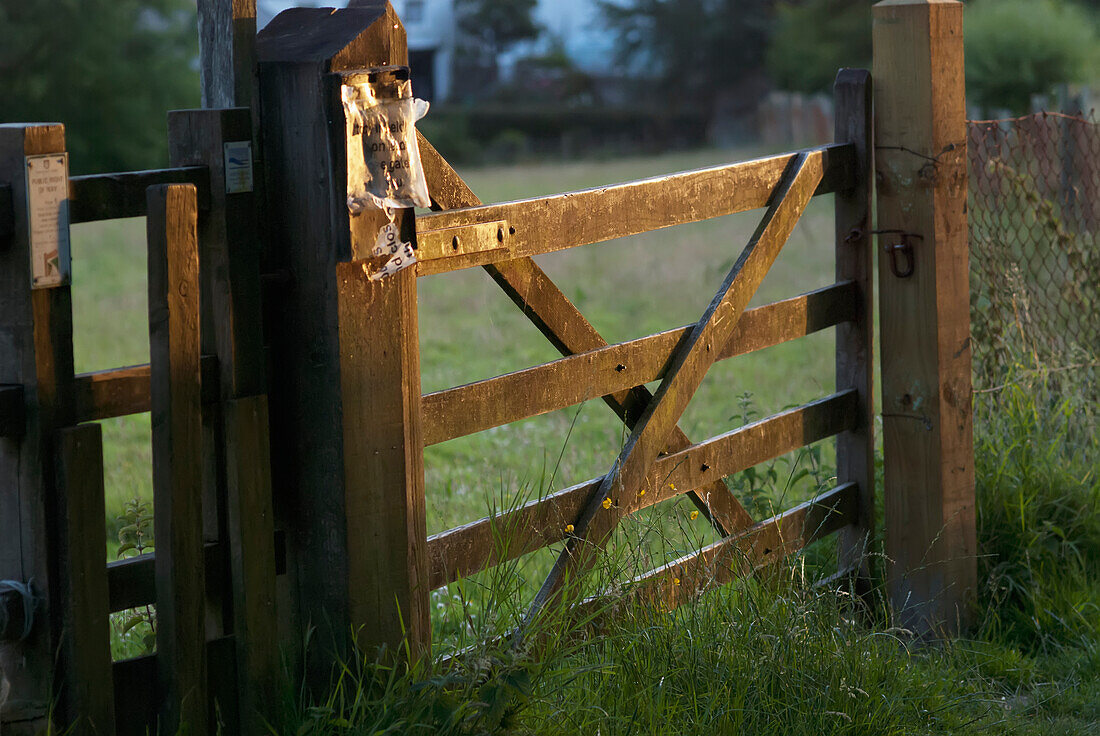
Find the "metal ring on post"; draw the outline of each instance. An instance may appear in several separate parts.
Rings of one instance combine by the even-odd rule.
[[[33,631],[35,621],[34,615],[39,603],[33,589],[33,580],[27,583],[11,580],[0,580],[0,641],[25,641]]]

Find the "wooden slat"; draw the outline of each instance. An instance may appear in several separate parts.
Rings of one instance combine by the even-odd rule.
[[[61,697],[63,717],[75,734],[108,734],[114,732],[114,696],[112,683],[107,571],[102,562],[103,551],[106,547],[102,432],[98,424],[85,424],[59,430],[57,452],[59,497],[61,504],[58,521],[61,532],[60,577],[63,605],[61,655],[65,674]]]
[[[0,438],[17,438],[24,435],[26,428],[25,393],[22,385],[0,385]]]
[[[871,578],[867,560],[875,520],[874,413],[873,360],[874,356],[874,272],[871,204],[873,193],[871,79],[866,70],[843,69],[838,75],[834,86],[835,140],[849,142],[855,146],[857,176],[852,188],[837,192],[835,198],[836,278],[852,280],[855,290],[855,319],[839,326],[836,335],[836,390],[854,389],[858,391],[860,420],[855,427],[837,436],[837,484],[854,483],[859,491],[859,511],[854,524],[841,531],[838,542],[838,568],[860,568],[860,582],[865,588]]]
[[[126,416],[150,411],[150,364],[145,364],[115,369],[79,374],[75,378],[74,389],[77,421],[84,422]],[[215,355],[203,355],[200,362],[202,381],[202,401],[204,405],[214,403],[219,400],[219,362]]]
[[[591,399],[623,391],[664,377],[677,347],[694,327],[688,326],[571,356],[542,365],[451,389],[426,394],[421,402],[426,446],[563,408]],[[746,311],[717,359],[722,360],[789,341],[855,318],[857,311],[856,287],[852,282],[842,282],[796,297]]]
[[[436,213],[418,218],[418,275],[423,276],[536,255],[768,206],[787,167],[801,156],[822,175],[814,193],[825,194],[850,186],[854,164],[851,144],[825,146],[803,152],[652,178],[635,182],[501,204]],[[482,238],[479,232],[484,225],[492,225],[496,238]]]
[[[146,736],[162,732],[157,729],[157,705],[163,697],[163,689],[158,670],[157,654],[114,662],[113,667],[117,724],[117,736]],[[236,723],[234,688],[236,673],[236,667],[233,636],[226,636],[207,641],[205,649],[211,672],[209,701],[205,705],[209,723],[215,723],[215,717],[220,715],[222,721],[228,724]]]
[[[109,562],[106,567],[109,593],[109,609],[113,613],[156,603],[155,551],[138,556]],[[227,577],[228,563],[226,549],[221,542],[205,542],[203,550],[203,560],[204,576],[208,589],[216,590],[226,588],[229,581]]]
[[[716,358],[720,347],[726,345],[743,313],[817,189],[823,174],[821,157],[804,152],[793,159],[770,199],[771,203],[755,233],[731,269],[698,323],[678,347],[666,376],[627,440],[617,459],[575,524],[576,532],[569,540],[531,606],[532,617],[560,595],[566,580],[590,566],[633,500],[633,489],[641,486],[663,447],[665,439],[675,426]],[[602,507],[605,500],[610,501],[610,508]]]
[[[645,480],[646,495],[636,496],[637,489],[630,489],[632,498],[626,514],[677,495],[676,488],[699,487],[851,428],[855,421],[856,393],[848,390],[766,418],[669,455],[660,457]],[[563,490],[510,511],[434,535],[428,541],[431,588],[437,588],[501,562],[507,561],[567,538],[565,526],[575,522],[604,479],[598,478]]]
[[[858,488],[853,484],[845,484],[772,518],[635,578],[631,583],[630,595],[644,601],[671,609],[690,601],[706,590],[726,584],[755,570],[772,563],[852,523],[858,512]]]
[[[531,258],[521,258],[484,266],[486,272],[555,347],[565,356],[605,347],[607,342],[576,307]],[[455,171],[418,132],[419,147],[434,209],[479,205],[480,201]],[[717,482],[706,488],[685,490],[689,498],[722,535],[752,523],[751,516],[723,483]],[[653,396],[644,385],[635,384],[619,391],[603,395],[603,400],[630,429]],[[668,439],[666,451],[674,451],[691,445],[691,439],[677,426]]]
[[[701,593],[772,564],[848,525],[856,510],[858,490],[849,484],[838,487],[796,507],[730,535],[703,549],[643,574],[613,592],[606,592],[571,606],[550,630],[554,632],[552,644],[557,647],[592,635],[593,626],[600,627],[607,616],[618,615],[629,602],[662,606],[666,611],[685,604]],[[446,672],[454,664],[472,656],[481,656],[487,645],[502,648],[527,634],[521,629],[514,629],[489,640],[439,658],[437,662]],[[547,640],[524,640],[528,652],[536,656]]]
[[[206,209],[209,204],[209,174],[206,168],[199,166],[128,172],[98,174],[72,177],[70,181],[69,196],[70,217],[72,224],[112,219],[144,216],[147,210],[146,189],[151,186],[166,184],[192,184],[197,188],[199,208]]]
[[[165,688],[161,726],[166,732],[174,732],[183,725],[196,736],[206,733],[207,666],[205,652],[205,581],[203,562],[202,468],[202,423],[199,312],[200,293],[195,188],[191,185],[164,185],[148,189],[149,291],[153,458],[156,554],[157,645],[160,676]]]
[[[272,504],[268,409],[266,396],[256,396],[225,402],[228,489],[227,506],[235,639],[237,647],[241,724],[243,734],[260,734],[264,732],[263,722],[273,717],[281,670],[278,623],[276,616],[276,569]]]

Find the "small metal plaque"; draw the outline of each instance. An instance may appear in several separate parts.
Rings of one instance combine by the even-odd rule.
[[[67,153],[43,155],[25,157],[28,226],[30,245],[30,271],[33,288],[48,288],[70,283],[71,273],[68,178],[68,162]]]
[[[253,192],[253,177],[252,146],[251,141],[224,142],[225,190],[226,194]]]

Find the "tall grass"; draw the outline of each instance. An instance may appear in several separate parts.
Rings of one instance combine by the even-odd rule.
[[[1098,406],[1088,399],[1090,391],[1041,369],[1020,370],[1004,387],[978,395],[976,458],[981,579],[982,637],[1036,652],[1050,652],[1054,648],[1100,641],[1100,436],[1096,434]]]
[[[864,600],[816,583],[829,570],[813,549],[736,584],[709,591],[697,601],[669,613],[623,599],[608,599],[581,620],[565,616],[540,621],[518,647],[501,635],[521,622],[527,590],[519,560],[437,596],[449,648],[465,655],[399,668],[361,655],[335,672],[333,688],[320,701],[289,693],[284,718],[272,731],[305,735],[411,733],[456,734],[739,734],[1094,733],[1100,726],[1100,443],[1095,434],[1097,406],[1047,372],[1021,369],[1002,387],[976,396],[976,459],[980,558],[979,623],[969,637],[935,646],[916,644],[904,630],[893,629],[880,589]],[[782,497],[784,479],[759,470],[734,482],[746,495]],[[601,586],[630,573],[640,558],[611,550],[598,574]],[[638,541],[676,526],[654,518],[633,533]]]

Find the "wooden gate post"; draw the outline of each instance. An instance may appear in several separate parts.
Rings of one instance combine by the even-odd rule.
[[[277,517],[287,529],[289,574],[296,591],[294,633],[313,626],[310,678],[317,687],[326,682],[334,656],[347,655],[352,637],[369,652],[378,645],[400,648],[407,640],[415,654],[427,645],[429,626],[415,275],[412,268],[371,283],[358,260],[368,256],[385,217],[372,209],[351,217],[347,206],[346,133],[339,86],[347,74],[373,67],[407,63],[406,33],[387,2],[357,2],[342,10],[297,8],[282,12],[258,36],[271,258],[290,274],[290,286],[270,305],[272,458]],[[415,236],[411,211],[398,211],[398,223],[405,241]]]
[[[874,269],[871,208],[873,188],[872,163],[872,86],[869,72],[858,69],[841,69],[834,83],[835,126],[834,137],[837,143],[850,142],[855,146],[857,175],[851,188],[835,194],[836,258],[836,281],[852,280],[857,286],[856,319],[836,326],[836,390],[856,389],[858,397],[858,420],[853,428],[837,436],[837,485],[854,481],[859,486],[859,504],[856,522],[841,530],[838,542],[838,569],[853,572],[861,590],[869,579],[868,553],[874,528],[874,394],[873,379]]]
[[[32,586],[37,603],[29,633],[9,630],[0,641],[0,689],[8,692],[0,708],[0,732],[6,734],[37,733],[45,729],[63,610],[58,604],[57,555],[52,543],[56,531],[51,520],[58,508],[54,465],[57,429],[71,422],[73,371],[71,293],[68,284],[31,290],[31,230],[25,161],[28,156],[65,152],[64,127],[57,123],[33,125],[0,124],[0,187],[11,206],[5,234],[0,233],[0,385],[22,386],[24,430],[21,437],[0,437],[0,580]],[[22,622],[24,608],[20,594],[9,590],[0,594],[0,605]]]
[[[890,596],[900,624],[924,634],[956,632],[968,626],[976,580],[976,551],[968,278],[966,125],[963,62],[963,4],[954,0],[886,0],[874,6],[875,147],[879,241],[884,246],[879,255],[883,430],[885,447],[885,507]]]

